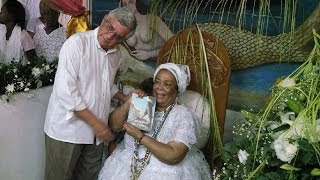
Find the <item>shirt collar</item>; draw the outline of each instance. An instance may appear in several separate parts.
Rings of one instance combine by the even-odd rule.
[[[95,42],[97,47],[102,50],[105,51],[101,46],[98,41],[98,36],[97,38],[98,34],[98,31],[100,26],[96,28],[95,27],[94,32]],[[108,53],[106,54],[111,53],[116,51],[120,48],[118,46],[113,47],[115,48],[109,49],[105,52]]]

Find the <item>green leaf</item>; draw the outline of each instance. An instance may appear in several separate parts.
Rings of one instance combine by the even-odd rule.
[[[298,143],[300,150],[302,150],[306,152],[311,151],[313,152],[313,146],[307,141],[309,140],[302,138],[304,139],[298,139]]]
[[[311,176],[320,176],[320,169],[318,168],[314,168],[311,172]]]
[[[257,177],[257,180],[269,180],[269,178],[263,175],[259,175],[261,176]]]
[[[277,167],[281,165],[283,162],[275,157],[272,158],[272,160],[271,158],[269,162],[270,166],[277,166]]]
[[[269,173],[265,173],[265,176],[272,180],[276,179],[280,179],[281,177],[278,173],[274,172],[267,172]]]
[[[301,169],[302,168],[297,168],[291,165],[286,163],[286,164],[281,165],[280,168],[285,170],[292,171],[300,171]]]
[[[287,107],[297,115],[298,114],[304,109],[305,109],[304,105],[302,104],[298,101],[291,99],[290,99],[287,101],[286,102]]]
[[[232,154],[236,154],[239,150],[239,148],[233,143],[228,143],[224,145],[224,150]]]
[[[313,160],[314,156],[315,157],[313,153],[307,152],[304,153],[300,152],[299,151],[298,158],[303,164],[304,162],[304,165],[310,164]]]

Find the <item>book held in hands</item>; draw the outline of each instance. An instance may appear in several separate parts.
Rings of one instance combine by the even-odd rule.
[[[133,125],[140,129],[140,130],[149,131],[152,129],[153,121],[153,117],[155,112],[155,108],[156,102],[154,97],[150,96],[146,96],[142,98],[138,97],[137,93],[132,93],[131,101],[128,116],[128,120],[126,121]]]

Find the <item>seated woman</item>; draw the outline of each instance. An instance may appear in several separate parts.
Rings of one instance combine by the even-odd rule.
[[[99,175],[100,180],[108,179],[109,180],[145,179],[171,179],[169,180],[181,179],[186,180],[211,179],[211,175],[209,165],[205,160],[202,152],[196,146],[200,132],[199,122],[191,112],[183,105],[176,103],[178,95],[184,92],[190,80],[190,76],[189,67],[185,65],[179,65],[171,63],[167,63],[159,66],[155,71],[154,75],[153,94],[156,99],[156,111],[154,117],[153,129],[149,132],[144,132],[132,125],[126,122],[130,105],[130,101],[126,101],[123,105],[115,109],[109,116],[109,125],[115,131],[120,131],[125,130],[126,132],[124,139],[106,161]]]
[[[40,23],[36,25],[33,37],[34,42],[37,55],[40,56],[44,57],[47,61],[52,61],[55,59],[57,59],[61,48],[66,39],[66,29],[65,27],[61,27],[58,21],[59,16],[59,12],[55,10],[52,9],[48,6],[42,0],[40,3],[40,14],[41,12]]]
[[[0,13],[0,62],[4,62],[8,63],[15,59],[24,62],[28,59],[29,61],[36,56],[35,47],[32,39],[25,29],[25,10],[22,4],[16,0],[8,0],[3,6]]]

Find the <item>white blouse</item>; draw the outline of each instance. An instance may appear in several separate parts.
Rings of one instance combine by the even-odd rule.
[[[4,24],[0,24],[0,62],[4,62],[8,63],[12,61],[13,60],[18,60],[23,62],[26,61],[26,57],[25,52],[36,48],[33,41],[31,37],[25,30],[21,30],[21,27],[17,26],[18,25],[15,26],[9,39],[7,41],[6,38],[6,27]]]
[[[46,60],[50,62],[58,58],[59,53],[61,48],[63,44],[66,40],[66,28],[62,27],[56,29],[49,34],[47,34],[44,28],[46,28],[43,26],[38,26],[35,31],[33,38],[35,45],[36,52],[39,57],[41,56],[45,58]]]

